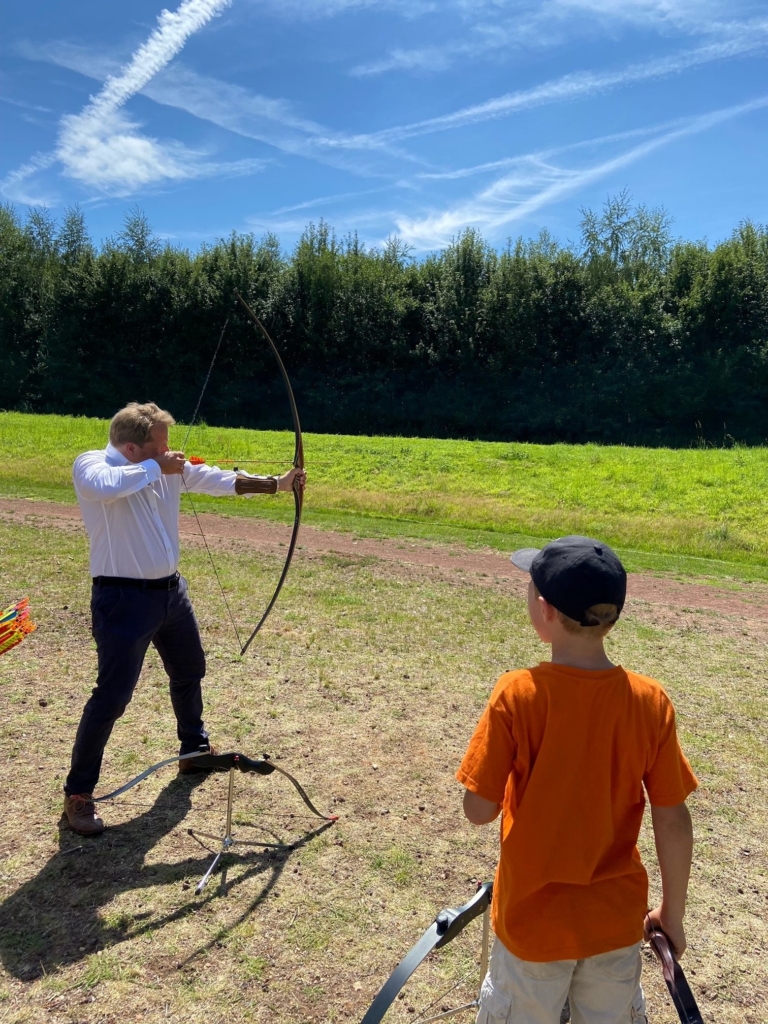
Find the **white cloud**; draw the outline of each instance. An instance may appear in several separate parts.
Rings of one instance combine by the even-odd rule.
[[[175,142],[163,143],[139,134],[139,126],[120,111],[126,102],[148,84],[181,50],[190,36],[202,28],[230,4],[232,0],[184,0],[175,12],[162,11],[158,18],[158,25],[118,74],[109,76],[98,94],[92,98],[80,114],[62,117],[56,152],[66,175],[106,193],[126,195],[148,185],[200,176],[201,171],[196,154]]]
[[[615,88],[669,76],[698,66],[762,50],[768,42],[768,20],[753,25],[752,31],[728,40],[681,52],[670,56],[635,64],[613,71],[596,72],[590,71],[572,73],[531,88],[508,94],[443,115],[382,130],[378,132],[353,137],[352,142],[357,146],[399,142],[409,138],[457,128],[489,120],[508,116],[514,113],[553,103],[569,101],[605,92]]]
[[[389,191],[398,186],[388,185],[383,187],[329,195],[286,206],[281,207],[272,211],[270,216],[276,216],[314,207],[331,205],[349,199]]]
[[[54,112],[51,109],[47,107],[26,102],[0,95],[0,102],[16,107],[23,110],[38,113],[43,113],[50,114]]]
[[[255,137],[269,132],[269,126],[279,126],[302,136],[329,134],[328,129],[296,114],[289,101],[267,97],[210,77],[201,75],[176,62],[165,66],[141,88],[141,93],[156,102],[179,109],[239,134]],[[16,47],[18,53],[30,60],[50,62],[101,82],[114,76],[120,65],[118,60],[66,42],[53,42],[46,44],[21,43]]]
[[[511,225],[607,176],[684,137],[702,133],[721,123],[768,106],[768,96],[762,96],[752,101],[692,118],[616,156],[588,167],[574,169],[557,167],[541,159],[539,153],[517,158],[517,166],[513,172],[498,179],[475,195],[442,211],[432,211],[419,217],[397,216],[396,221],[397,233],[408,243],[421,251],[443,247],[458,232],[467,227],[476,227],[490,237],[496,237]]]
[[[475,48],[469,44],[464,42],[447,44],[441,47],[431,46],[410,49],[396,48],[383,58],[356,66],[351,70],[351,74],[359,77],[376,75],[396,70],[405,71],[423,71],[435,73],[447,70],[452,64],[456,56],[473,53]]]
[[[368,209],[342,210],[333,219],[333,230],[342,235],[347,232],[358,232],[366,244],[375,244],[382,233],[386,233],[397,213],[387,208],[375,207]],[[272,232],[281,235],[300,235],[307,227],[307,217],[298,217],[280,216],[276,214],[262,215],[255,214],[248,217],[245,222],[248,229],[255,232]]]
[[[392,161],[425,164],[390,143],[372,143],[366,139],[357,147],[350,137],[300,115],[289,101],[262,95],[212,77],[201,75],[175,61],[160,72],[142,88],[141,93],[156,103],[184,111],[190,115],[247,138],[261,142],[282,152],[311,159],[363,175],[376,176],[392,169]],[[116,72],[117,61],[64,42],[40,44],[23,43],[16,50],[28,59],[46,61],[101,81]],[[368,153],[368,159],[350,158],[346,152],[356,150]],[[370,159],[375,152],[379,159]]]
[[[184,110],[192,115],[247,138],[254,139],[288,154],[305,157],[334,165],[357,174],[374,175],[382,172],[381,162],[348,158],[345,152],[359,149],[369,154],[375,151],[381,156],[403,160],[413,159],[392,144],[384,142],[355,146],[350,136],[330,129],[298,114],[289,102],[253,93],[243,87],[205,76],[176,64],[167,69],[144,90],[144,94],[156,102]]]
[[[64,175],[105,194],[125,196],[148,186],[197,178],[213,174],[240,174],[262,169],[265,161],[239,161],[227,164],[208,161],[203,154],[174,141],[162,142],[139,132],[140,126],[122,110],[127,101],[147,87],[183,48],[189,37],[201,29],[231,4],[232,0],[184,0],[174,12],[163,10],[157,20],[157,27],[138,48],[127,63],[115,72],[111,62],[102,61],[111,68],[101,89],[78,114],[63,116],[60,121],[58,139],[53,152],[25,165],[8,175],[2,184],[5,194],[13,193],[18,201],[29,201],[22,193],[24,185],[34,174],[47,169],[57,160],[62,166]]]
[[[444,0],[258,0],[258,6],[261,10],[266,7],[273,13],[283,17],[298,20],[318,19],[336,17],[361,10],[368,10],[372,9],[394,11],[409,19],[417,17],[423,14],[438,11]]]
[[[37,154],[28,161],[6,175],[4,179],[0,180],[0,195],[12,202],[16,202],[31,206],[49,206],[54,205],[54,200],[50,195],[32,191],[30,184],[31,179],[39,173],[48,169],[56,161],[51,154]]]
[[[458,0],[452,5],[465,23],[459,36],[440,45],[423,45],[412,48],[395,48],[383,57],[355,66],[350,73],[357,76],[370,76],[392,71],[441,72],[460,60],[472,60],[495,54],[503,56],[516,52],[551,48],[580,38],[610,35],[614,37],[624,29],[649,30],[665,36],[715,40],[749,31],[749,17],[765,14],[759,4],[748,0],[627,0],[548,0],[520,5],[516,0]]]
[[[628,139],[652,135],[688,124],[690,119],[676,119],[671,121],[649,127],[631,129],[623,132],[613,133],[542,150],[533,153],[509,157],[498,160],[442,172],[426,172],[416,175],[417,178],[427,180],[454,180],[481,175],[495,170],[526,165],[534,159],[541,161],[548,160],[555,156],[581,149],[601,147],[607,144]]]

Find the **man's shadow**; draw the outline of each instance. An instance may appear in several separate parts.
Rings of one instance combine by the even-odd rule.
[[[183,822],[191,807],[192,792],[206,777],[201,776],[190,779],[175,778],[160,792],[154,804],[138,817],[107,829],[102,836],[83,838],[67,830],[60,831],[60,849],[41,870],[0,905],[0,957],[7,971],[20,980],[31,981],[80,960],[97,951],[186,916],[211,899],[256,875],[264,875],[263,887],[237,918],[241,922],[273,889],[291,852],[330,826],[328,822],[281,849],[265,849],[239,856],[249,867],[232,881],[214,876],[204,897],[194,897],[194,885],[212,860],[208,852],[171,864],[144,864],[148,852]],[[119,893],[176,884],[184,895],[176,907],[161,917],[156,916],[149,901],[136,911],[100,916],[99,909],[110,904]],[[205,948],[208,943],[186,955],[187,962]],[[181,884],[189,881],[189,897]],[[186,834],[179,842],[192,843]]]

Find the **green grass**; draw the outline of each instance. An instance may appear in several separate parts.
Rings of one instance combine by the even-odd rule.
[[[0,999],[6,1024],[41,1024],[52,1021],[229,1021],[236,1024],[354,1024],[395,964],[443,906],[455,906],[472,896],[474,879],[492,877],[498,843],[498,827],[473,828],[462,818],[454,772],[494,681],[504,669],[536,662],[546,654],[527,624],[525,604],[503,583],[444,580],[392,562],[303,554],[293,567],[273,615],[246,658],[240,658],[204,550],[187,547],[182,556],[207,650],[206,719],[216,744],[253,755],[266,751],[302,782],[319,807],[342,815],[337,825],[319,833],[285,779],[237,776],[235,801],[237,837],[292,842],[294,848],[279,857],[257,851],[230,860],[223,890],[217,877],[201,898],[193,891],[210,858],[187,834],[188,827],[217,833],[223,821],[227,777],[179,781],[168,768],[104,809],[109,831],[94,842],[57,830],[61,786],[81,708],[93,684],[97,660],[89,632],[87,546],[82,532],[0,523],[0,593],[30,593],[38,630],[0,661],[0,743],[11,783],[0,833]],[[763,672],[765,632],[759,623],[643,606],[638,616],[626,615],[608,641],[613,658],[664,681],[676,704],[681,738],[702,786],[690,800],[697,835],[685,964],[707,1019],[723,1024],[766,1024],[768,863],[765,849],[768,697]],[[151,649],[134,698],[110,739],[100,788],[103,792],[174,751],[177,742],[162,665]],[[466,974],[470,980],[437,1005],[457,1005],[473,996],[479,946],[479,922],[420,969],[390,1013],[392,1024],[402,1024]],[[238,624],[248,625],[273,584],[282,559],[225,543],[214,552]],[[675,1024],[658,968],[649,961],[644,978],[654,1024]],[[652,838],[644,829],[640,847],[651,874],[652,898],[659,896]]]
[[[504,550],[570,533],[594,534],[618,548],[630,569],[768,580],[768,449],[682,450],[480,442],[306,434],[305,453],[310,480],[305,503],[305,521],[321,528],[347,530],[366,536],[411,537],[442,542],[482,545]],[[0,413],[0,495],[74,501],[70,477],[72,459],[81,451],[105,445],[107,420]],[[276,472],[292,457],[292,434],[195,426],[185,450],[213,461],[238,459],[251,472]],[[237,502],[196,497],[198,508],[235,515],[290,519],[291,500]],[[178,425],[172,432],[172,444],[182,444],[187,428]]]

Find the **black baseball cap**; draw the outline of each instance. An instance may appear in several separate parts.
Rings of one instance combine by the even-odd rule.
[[[624,606],[626,595],[626,572],[619,558],[609,546],[595,539],[582,536],[568,536],[552,541],[542,549],[522,548],[511,555],[511,561],[517,567],[529,573],[540,594],[560,612],[586,626],[593,624],[586,616],[587,609],[598,604],[615,604],[619,614]]]

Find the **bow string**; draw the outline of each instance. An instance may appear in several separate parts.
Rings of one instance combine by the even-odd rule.
[[[293,490],[295,509],[293,527],[284,564],[275,589],[264,611],[247,639],[243,642],[212,555],[186,481],[183,477],[190,505],[220,589],[240,650],[240,656],[244,655],[263,626],[274,606],[282,589],[296,548],[303,505],[303,489],[295,480]],[[303,441],[298,410],[289,377],[277,347],[261,321],[251,307],[245,300],[238,289],[234,289],[234,295],[267,342],[276,360],[287,394],[292,416],[295,440],[292,464],[295,469],[304,469]],[[223,341],[228,322],[228,317],[224,324],[199,397],[184,440],[184,450],[196,419]]]
[[[295,439],[293,468],[304,470],[303,441],[298,411],[292,387],[284,363],[274,342],[261,321],[237,289],[233,289],[235,296],[267,342],[277,362],[288,396],[293,422]],[[283,569],[274,592],[261,617],[241,649],[241,656],[245,654],[248,648],[264,624],[278,598],[289,569],[297,543],[303,504],[303,489],[294,479],[293,491],[295,507],[294,524]]]

